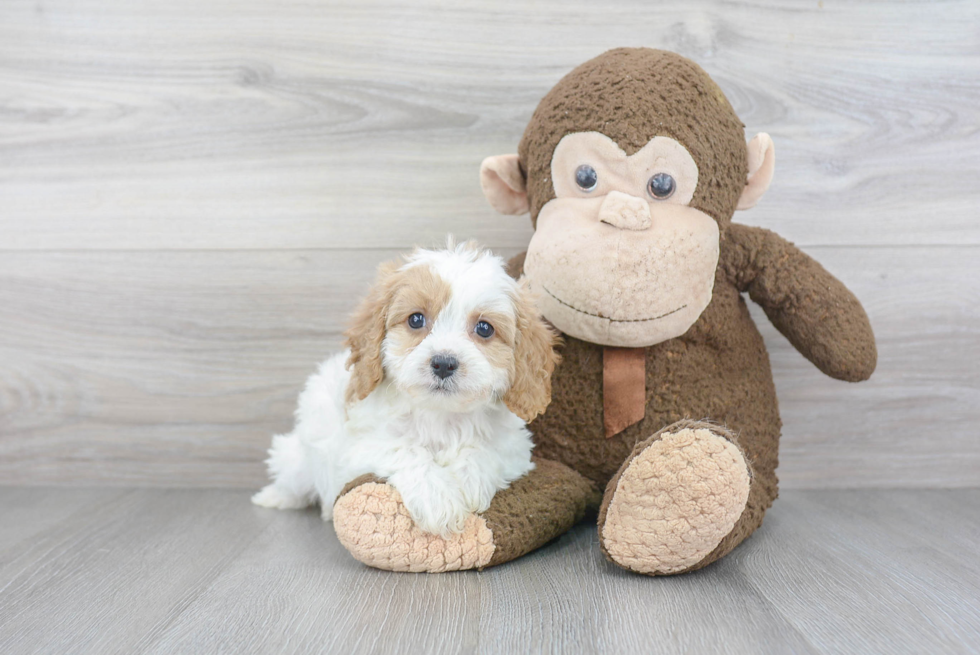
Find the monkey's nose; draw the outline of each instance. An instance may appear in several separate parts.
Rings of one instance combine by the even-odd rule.
[[[651,219],[649,205],[645,200],[619,191],[610,191],[600,207],[598,216],[600,221],[620,229],[639,230],[648,229],[651,225]]]
[[[430,365],[433,373],[441,379],[446,379],[454,374],[458,367],[458,361],[455,356],[444,354],[436,354],[430,361]]]

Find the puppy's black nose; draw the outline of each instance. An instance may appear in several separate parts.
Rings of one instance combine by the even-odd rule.
[[[439,354],[432,357],[430,365],[435,375],[442,379],[452,376],[458,367],[458,362],[455,356],[442,354]]]

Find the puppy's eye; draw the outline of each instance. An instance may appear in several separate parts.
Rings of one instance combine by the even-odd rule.
[[[485,321],[478,321],[475,327],[475,333],[482,338],[486,339],[491,337],[494,333],[494,329],[492,325]]]
[[[425,316],[421,313],[415,313],[410,316],[408,320],[408,324],[411,329],[420,329],[426,325]]]
[[[591,166],[586,164],[578,167],[575,172],[575,179],[576,183],[583,191],[590,192],[596,188],[597,184],[597,171]]]

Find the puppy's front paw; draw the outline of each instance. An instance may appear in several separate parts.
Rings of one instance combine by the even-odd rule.
[[[477,479],[467,480],[461,485],[461,491],[465,508],[468,512],[480,514],[486,511],[489,507],[497,490],[490,482]]]
[[[467,517],[471,514],[461,496],[453,498],[443,497],[438,499],[405,497],[403,493],[404,503],[410,515],[418,527],[425,532],[446,538],[463,531]]]
[[[423,531],[446,539],[463,531],[466,520],[471,512],[461,512],[454,514],[448,514],[444,512],[435,512],[431,514],[426,514],[425,510],[416,509],[415,513],[409,510],[417,526]]]
[[[404,504],[415,524],[423,531],[446,538],[463,530],[468,516],[472,513],[460,489],[456,486],[436,478],[422,481],[416,480],[409,484],[398,485],[396,481],[392,480],[393,486],[399,490]]]

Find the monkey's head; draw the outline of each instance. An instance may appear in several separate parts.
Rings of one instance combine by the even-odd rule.
[[[768,134],[758,134],[746,145],[744,127],[720,89],[698,65],[674,53],[643,48],[612,50],[572,70],[542,99],[523,135],[518,154],[487,157],[481,168],[481,183],[488,201],[500,212],[517,215],[529,211],[536,230],[528,246],[524,270],[539,298],[539,309],[556,328],[573,337],[608,346],[646,347],[684,334],[710,303],[719,253],[719,241],[735,210],[751,208],[768,188],[774,169],[774,149]]]

